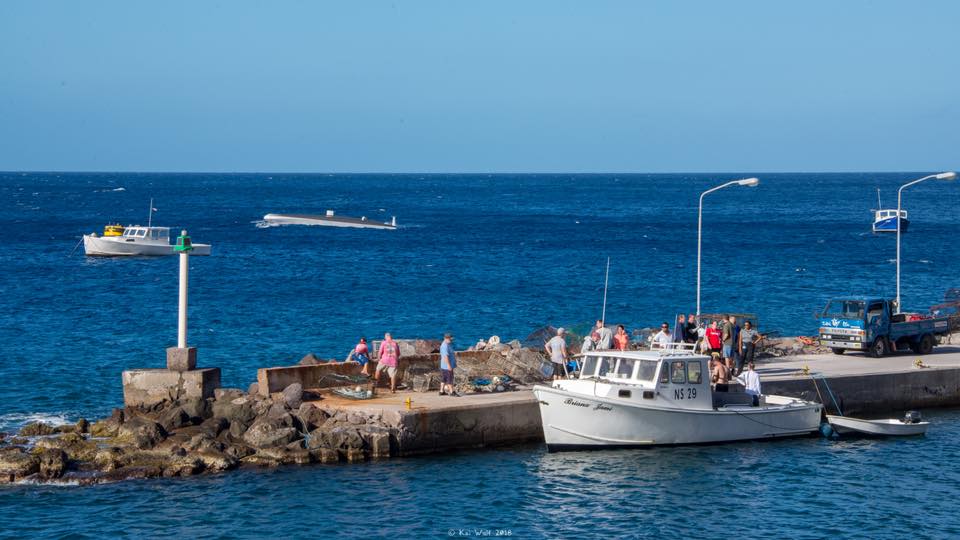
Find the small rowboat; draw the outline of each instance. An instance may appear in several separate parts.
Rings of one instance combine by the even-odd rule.
[[[906,421],[899,419],[885,419],[867,420],[843,416],[827,415],[827,420],[837,433],[841,434],[848,433],[857,433],[876,436],[909,436],[924,435],[930,422],[922,421],[913,421],[909,414]]]

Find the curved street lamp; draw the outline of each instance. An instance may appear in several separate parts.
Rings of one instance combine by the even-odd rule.
[[[698,216],[698,233],[697,256],[697,276],[696,299],[696,314],[698,321],[701,311],[700,306],[701,268],[702,223],[702,216],[703,200],[704,196],[715,191],[732,186],[741,186],[754,187],[760,184],[759,178],[746,178],[728,182],[710,189],[702,193],[700,197]]]
[[[905,188],[930,179],[947,180],[952,180],[956,178],[956,172],[943,172],[937,174],[929,175],[910,182],[901,186],[898,191],[897,224],[896,259],[896,314],[901,313],[900,279],[901,227],[901,209],[902,193]]]

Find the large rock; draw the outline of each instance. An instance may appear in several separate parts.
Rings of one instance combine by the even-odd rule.
[[[313,353],[309,353],[302,357],[298,363],[298,365],[304,366],[309,365],[314,365],[322,363]]]
[[[287,386],[282,392],[282,399],[284,404],[289,408],[295,410],[301,406],[303,397],[303,386],[299,383],[294,383]]]
[[[283,420],[273,419],[259,419],[243,434],[243,440],[252,446],[259,449],[272,447],[283,446],[297,439],[299,434],[295,428],[284,425]]]
[[[202,461],[205,470],[211,472],[220,472],[236,468],[239,464],[239,459],[221,452],[211,451],[200,451],[195,456]]]
[[[188,426],[192,424],[191,417],[181,406],[176,406],[165,411],[158,419],[159,423],[167,432],[183,427]]]
[[[329,413],[311,403],[303,403],[298,410],[297,415],[303,424],[304,431],[311,431],[316,428],[322,426],[329,417]]]
[[[90,426],[90,434],[95,437],[108,438],[115,437],[119,431],[120,423],[111,417],[110,419],[104,419],[96,422]]]
[[[43,422],[34,422],[26,425],[20,430],[19,435],[23,437],[42,436],[54,434],[56,431],[55,427]]]
[[[253,422],[256,417],[254,406],[255,400],[246,396],[242,396],[229,401],[218,400],[213,403],[213,413],[214,417],[225,418],[231,425],[238,423],[246,428]]]
[[[210,400],[205,399],[198,397],[193,398],[187,398],[180,400],[177,404],[190,418],[192,424],[198,424],[212,416],[212,408]]]
[[[38,469],[40,479],[49,480],[59,478],[63,475],[67,468],[68,457],[65,452],[59,449],[50,448],[38,451],[38,460],[39,462]]]
[[[364,447],[364,442],[357,429],[351,426],[347,426],[325,427],[327,426],[316,429],[309,434],[309,441],[308,448],[313,449],[324,447],[335,449],[339,451],[345,455],[346,451],[350,449],[357,449],[362,450]]]
[[[152,448],[165,439],[167,434],[161,425],[149,419],[142,417],[134,417],[123,424],[119,427],[116,438],[120,442],[128,443],[139,449],[145,449]]]
[[[89,461],[93,459],[98,450],[98,446],[96,442],[88,440],[78,433],[71,433],[56,437],[40,439],[35,446],[39,449],[54,449],[61,450],[66,453],[69,458],[76,461]]]
[[[171,456],[163,466],[163,476],[167,477],[180,476],[191,476],[202,472],[204,468],[204,462],[198,456],[192,455],[187,455],[183,456]]]
[[[22,479],[39,471],[39,457],[26,453],[22,448],[12,447],[0,449],[0,484],[5,483],[11,483]]]
[[[216,417],[211,417],[199,425],[202,432],[214,438],[220,435],[224,431],[228,429],[230,425],[228,421],[224,418]]]
[[[231,401],[237,398],[245,396],[242,390],[234,388],[219,388],[214,390],[214,399],[217,401]]]

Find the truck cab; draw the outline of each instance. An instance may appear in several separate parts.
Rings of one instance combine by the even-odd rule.
[[[874,357],[881,357],[891,352],[909,349],[919,354],[928,354],[943,336],[949,332],[948,322],[945,317],[911,317],[910,321],[905,314],[895,314],[894,302],[887,299],[871,297],[847,297],[830,299],[820,316],[819,336],[821,344],[830,347],[835,354],[842,354],[848,350],[861,350]]]

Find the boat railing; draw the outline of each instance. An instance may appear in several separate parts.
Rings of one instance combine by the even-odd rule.
[[[695,353],[696,344],[683,342],[677,343],[664,343],[652,342],[650,345],[650,350],[658,352],[661,356],[670,355],[691,355]]]

